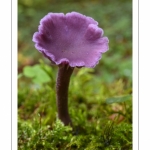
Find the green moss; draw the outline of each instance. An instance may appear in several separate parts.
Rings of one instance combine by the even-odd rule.
[[[18,113],[19,117],[18,126],[18,146],[19,150],[33,149],[40,150],[55,150],[64,149],[68,150],[73,149],[87,150],[100,149],[132,149],[132,97],[129,92],[128,88],[122,80],[115,81],[110,84],[105,84],[100,80],[94,79],[96,75],[93,73],[93,69],[81,68],[83,69],[76,69],[71,79],[70,87],[69,92],[69,110],[73,123],[73,127],[67,127],[62,124],[57,118],[56,102],[55,97],[55,86],[54,81],[51,80],[43,83],[39,82],[35,83],[32,76],[26,76],[26,74],[22,73],[22,77],[19,78],[18,102]],[[47,69],[47,65],[41,62],[40,64],[36,64],[41,70],[41,66],[45,66]],[[49,73],[53,76],[56,75],[52,68],[51,68]],[[30,87],[27,81],[26,80],[30,82]],[[120,96],[114,96],[119,94]]]

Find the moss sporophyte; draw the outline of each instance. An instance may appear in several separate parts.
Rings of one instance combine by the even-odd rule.
[[[41,19],[40,24],[38,28],[38,32],[35,32],[33,36],[33,41],[35,44],[36,49],[40,52],[54,64],[58,65],[58,72],[56,86],[57,101],[58,117],[65,125],[73,125],[68,111],[68,90],[70,78],[72,74],[75,67],[81,68],[82,67],[94,68],[98,63],[101,58],[102,54],[109,49],[108,45],[109,41],[107,37],[103,37],[103,30],[98,27],[98,23],[92,18],[81,14],[76,12],[66,13],[68,14],[58,13],[49,13]]]

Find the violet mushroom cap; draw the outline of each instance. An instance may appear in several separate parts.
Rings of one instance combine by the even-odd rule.
[[[108,38],[107,37],[103,37],[103,33],[104,33],[102,29],[98,27],[98,22],[96,22],[93,18],[89,17],[86,16],[76,12],[72,12],[65,15],[62,13],[49,13],[44,17],[41,19],[40,24],[38,30],[38,32],[35,32],[32,39],[35,44],[36,49],[40,52],[46,57],[50,60],[57,65],[59,65],[63,63],[68,63],[70,67],[87,67],[91,68],[95,67],[98,63],[102,56],[102,53],[106,52],[109,48],[108,44],[109,42]]]

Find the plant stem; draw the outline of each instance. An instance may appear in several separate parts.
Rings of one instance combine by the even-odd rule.
[[[71,125],[72,123],[69,115],[68,108],[68,89],[71,75],[72,75],[74,68],[73,68],[69,66],[67,65],[69,64],[62,64],[58,66],[60,67],[59,68],[58,73],[56,86],[57,98],[57,102],[58,116],[60,120],[65,124],[63,125],[69,125],[69,124]]]

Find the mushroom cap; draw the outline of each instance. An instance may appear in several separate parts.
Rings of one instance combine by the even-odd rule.
[[[93,18],[89,17],[86,16],[76,12],[72,12],[65,15],[62,13],[49,13],[44,17],[41,19],[40,24],[38,28],[38,32],[35,32],[32,39],[35,44],[36,49],[40,52],[46,57],[50,60],[57,65],[64,63],[66,63],[70,65],[68,66],[75,67],[87,67],[91,68],[95,67],[98,63],[102,56],[102,53],[106,52],[109,48],[108,44],[109,42],[108,38],[107,37],[103,37],[103,33],[104,33],[102,29],[98,27],[98,22],[96,22]]]

